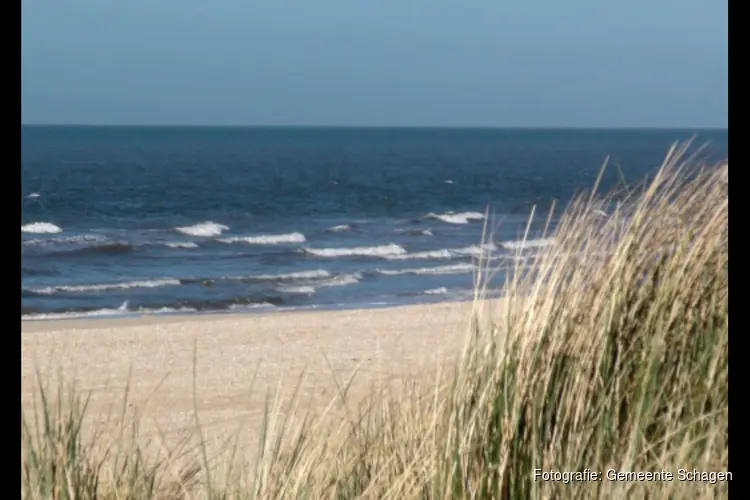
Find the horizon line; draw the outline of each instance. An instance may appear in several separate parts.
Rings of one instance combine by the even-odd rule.
[[[524,126],[502,125],[478,125],[474,126],[462,125],[301,125],[261,125],[257,124],[247,125],[215,124],[91,124],[69,123],[21,123],[21,127],[57,127],[80,128],[229,128],[240,129],[244,128],[267,129],[416,129],[455,130],[589,130],[647,130],[656,131],[663,130],[667,131],[678,130],[728,131],[728,127],[710,126],[561,126]]]

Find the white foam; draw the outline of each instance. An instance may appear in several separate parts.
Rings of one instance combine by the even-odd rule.
[[[445,287],[440,287],[434,289],[426,290],[422,293],[429,295],[438,295],[447,294],[448,292],[447,288]]]
[[[229,230],[229,227],[224,225],[209,221],[189,226],[179,227],[175,228],[176,231],[187,235],[201,237],[209,237],[221,235],[225,230]]]
[[[536,239],[512,241],[504,242],[500,244],[507,249],[515,249],[538,248],[551,246],[555,244],[556,240],[553,238],[544,238],[540,239]]]
[[[234,304],[230,305],[228,309],[231,311],[239,311],[239,312],[248,310],[257,309],[273,309],[277,306],[272,305],[274,304],[263,302],[265,303],[245,304]]]
[[[486,215],[476,212],[465,212],[461,213],[447,212],[443,214],[430,213],[424,217],[436,219],[451,224],[466,224],[473,220],[483,220]]]
[[[47,245],[57,243],[77,243],[100,242],[108,241],[106,237],[95,235],[75,235],[73,236],[29,239],[22,242],[25,245]]]
[[[432,236],[435,234],[429,229],[423,229],[419,230],[411,229],[396,229],[395,232],[399,234],[417,235]]]
[[[251,277],[251,279],[264,280],[293,280],[316,279],[327,278],[332,276],[330,272],[322,269],[306,271],[273,275],[260,275]]]
[[[411,274],[418,275],[437,275],[460,274],[474,271],[476,266],[466,263],[464,264],[460,264],[440,266],[411,269],[389,270],[384,270],[378,269],[377,272],[387,276],[394,276]]]
[[[186,249],[197,248],[198,246],[196,243],[192,242],[168,242],[163,245],[172,248],[179,248]]]
[[[74,285],[76,286],[65,285],[35,289],[29,289],[31,292],[48,295],[58,292],[70,292],[75,293],[96,292],[119,289],[144,288],[154,288],[163,286],[180,285],[180,281],[173,279],[156,280],[138,281],[118,283],[87,285]]]
[[[389,260],[416,260],[421,259],[425,260],[430,259],[448,259],[456,257],[475,256],[484,256],[498,248],[492,243],[485,244],[451,249],[445,249],[417,252],[395,255],[385,255],[383,257]]]
[[[28,198],[32,199],[35,198],[39,198],[40,196],[40,194],[35,192],[33,193],[31,193],[25,197]]]
[[[344,274],[333,277],[325,281],[316,284],[317,286],[321,286],[330,287],[351,285],[359,283],[362,278],[362,275],[358,273],[354,273],[352,274]]]
[[[32,223],[21,226],[21,232],[27,233],[44,234],[53,234],[62,232],[62,229],[58,226],[50,223],[44,222],[35,222],[37,223]]]
[[[116,309],[104,309],[92,311],[82,312],[54,313],[45,314],[41,313],[35,313],[21,316],[21,321],[38,320],[56,320],[67,319],[105,317],[115,315],[120,315],[130,312],[128,308],[128,301],[126,301]],[[173,308],[169,307],[155,308],[145,308],[141,307],[136,312],[140,314],[151,314],[155,315],[162,314],[187,313],[197,312],[196,309],[188,307]]]
[[[327,232],[328,231],[333,232],[340,232],[349,231],[351,228],[351,226],[344,224],[340,225],[338,225],[328,228]]]
[[[180,313],[184,313],[197,312],[196,308],[186,307],[175,308],[167,307],[163,307],[158,309],[152,308],[139,308],[137,312],[144,314],[161,314]]]
[[[439,250],[427,251],[402,254],[398,255],[385,255],[384,257],[389,260],[399,260],[422,259],[449,259],[454,256],[449,249],[443,249]]]
[[[59,320],[64,319],[87,318],[106,316],[119,315],[128,312],[128,301],[126,301],[116,309],[105,309],[83,312],[51,313],[34,313],[20,316],[22,321],[35,320]]]
[[[279,287],[279,291],[283,293],[300,294],[309,295],[313,295],[316,291],[315,287],[311,286],[287,286],[283,287]]]
[[[278,288],[279,291],[289,293],[307,294],[310,295],[316,293],[316,287],[333,287],[357,284],[362,279],[362,275],[360,273],[333,275],[329,274],[326,276],[308,276],[299,279],[309,278],[313,279],[318,278],[324,278],[320,281],[315,281],[311,284],[282,286]]]
[[[487,243],[479,245],[472,245],[467,247],[452,249],[451,252],[459,256],[481,256],[486,255],[491,252],[497,250],[497,246],[492,243]]]
[[[361,256],[367,256],[382,257],[405,254],[406,250],[400,246],[392,243],[387,245],[364,247],[338,248],[327,248],[321,249],[305,248],[303,251],[312,255],[323,257]]]
[[[264,244],[268,245],[290,243],[301,243],[307,241],[304,235],[298,232],[276,235],[262,235],[258,236],[236,237],[218,239],[217,241],[224,243],[236,243],[259,244]]]
[[[449,184],[454,184],[454,181],[452,180],[445,180],[444,183]]]

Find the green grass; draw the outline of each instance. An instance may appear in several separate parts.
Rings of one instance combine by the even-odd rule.
[[[492,268],[478,278],[475,325],[455,366],[436,377],[406,383],[397,391],[374,391],[365,404],[355,405],[347,399],[345,383],[341,385],[336,403],[346,409],[335,419],[297,413],[293,420],[281,420],[279,407],[269,400],[258,457],[252,470],[238,463],[236,449],[227,455],[223,480],[218,478],[201,445],[188,461],[180,450],[150,446],[138,437],[137,419],[121,415],[117,440],[85,439],[86,401],[72,388],[60,387],[52,399],[41,383],[36,406],[22,410],[22,497],[27,498],[301,498],[486,499],[565,498],[726,498],[729,483],[679,481],[677,470],[726,471],[728,462],[728,161],[707,167],[675,148],[654,178],[617,195],[585,194],[566,208],[554,236],[556,244],[542,250],[532,262],[521,263],[505,284],[506,300],[489,303],[481,300]],[[535,471],[669,471],[676,475],[672,481],[627,482],[606,480],[580,482],[534,481]]]

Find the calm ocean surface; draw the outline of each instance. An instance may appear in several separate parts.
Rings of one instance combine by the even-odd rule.
[[[23,126],[22,137],[22,320],[148,313],[221,312],[289,308],[370,306],[468,298],[472,289],[474,260],[481,250],[483,215],[488,206],[496,224],[492,254],[498,265],[511,264],[532,205],[544,212],[554,199],[563,204],[578,191],[591,187],[606,156],[633,182],[654,171],[673,142],[697,135],[696,145],[708,144],[705,156],[727,156],[728,133],[713,131],[651,131],[233,128],[107,128]],[[535,224],[527,254],[546,242],[538,239],[542,224]],[[617,167],[608,169],[605,186],[618,181]]]

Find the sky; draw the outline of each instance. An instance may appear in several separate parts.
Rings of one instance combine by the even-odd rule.
[[[22,0],[22,124],[133,125],[182,125],[534,127],[652,127],[727,128],[728,115],[728,6],[721,0],[369,0],[124,0]]]

